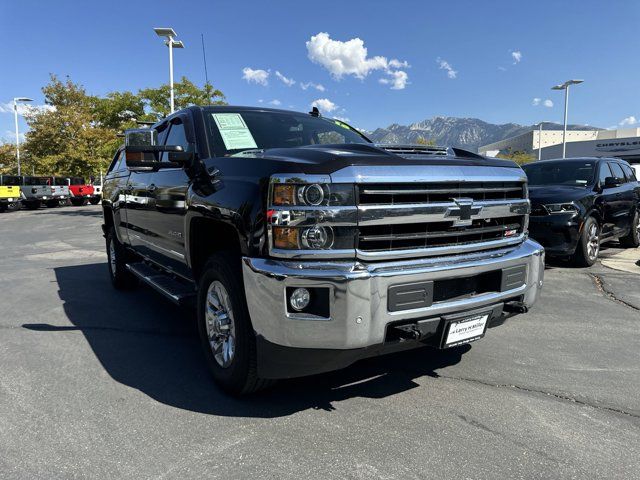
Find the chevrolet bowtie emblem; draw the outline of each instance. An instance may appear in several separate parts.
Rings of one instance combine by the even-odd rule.
[[[478,215],[481,211],[483,206],[475,205],[472,198],[453,198],[451,199],[457,206],[448,208],[445,214],[445,218],[452,218],[454,221],[454,226],[467,226],[472,224],[472,215]]]

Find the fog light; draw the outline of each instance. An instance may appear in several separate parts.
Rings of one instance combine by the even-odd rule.
[[[331,227],[314,226],[303,231],[301,240],[303,245],[305,248],[316,249],[330,248],[333,243],[333,233]]]
[[[292,308],[297,311],[301,311],[309,305],[310,301],[310,292],[305,288],[296,288],[292,293],[289,301]]]

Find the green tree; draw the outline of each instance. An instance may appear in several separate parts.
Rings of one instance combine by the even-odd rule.
[[[95,111],[98,101],[95,97],[89,96],[81,85],[73,83],[68,77],[64,82],[52,74],[50,83],[42,89],[45,99],[46,109],[32,109],[25,116],[29,128],[24,146],[26,153],[25,172],[31,163],[37,174],[64,174],[88,176],[106,168],[117,144],[116,130],[102,125],[96,121]]]
[[[9,143],[2,143],[0,146],[0,174],[14,174],[17,170],[17,165],[15,151],[15,144]]]
[[[197,86],[184,76],[180,81],[174,84],[174,97],[175,109],[178,110],[193,105],[226,105],[225,96],[220,90],[214,88],[210,83],[205,83],[203,89]],[[154,120],[167,116],[170,112],[170,88],[168,84],[164,84],[157,88],[148,88],[140,90],[139,95],[144,102],[150,115],[155,117]]]
[[[535,160],[534,155],[521,151],[515,151],[513,152],[501,153],[496,156],[499,158],[507,159],[513,161],[519,165],[523,165],[531,162]]]

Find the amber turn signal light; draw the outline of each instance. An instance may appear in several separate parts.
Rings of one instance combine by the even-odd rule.
[[[295,185],[289,185],[283,184],[281,185],[275,185],[273,193],[273,204],[278,206],[289,205],[295,205],[295,199],[296,189]]]
[[[299,249],[298,236],[298,230],[294,228],[284,227],[273,227],[273,235],[274,247],[280,249],[294,250]]]

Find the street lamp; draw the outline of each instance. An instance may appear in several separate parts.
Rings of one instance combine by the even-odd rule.
[[[174,40],[177,35],[175,31],[171,28],[154,28],[154,30],[158,36],[163,37],[167,37],[165,43],[169,48],[169,64],[170,86],[170,108],[172,114],[174,111],[174,97],[173,74],[173,48],[184,48],[183,42]]]
[[[563,142],[563,151],[562,158],[564,159],[566,156],[566,138],[567,124],[568,106],[569,88],[570,86],[582,83],[584,80],[575,80],[569,80],[561,84],[552,87],[553,90],[565,90],[565,98],[564,119]]]
[[[539,131],[538,140],[538,160],[541,160],[542,138],[542,128],[543,124],[552,122],[544,120],[539,122],[538,126]]]
[[[17,173],[19,177],[21,174],[20,153],[19,150],[19,140],[18,117],[18,113],[17,108],[18,102],[29,102],[34,101],[30,98],[26,97],[16,97],[13,99],[14,109],[15,128],[16,136],[16,151],[17,169]]]

